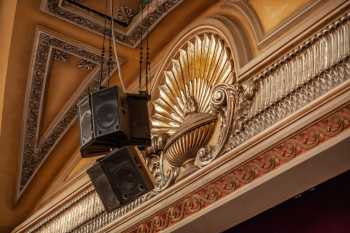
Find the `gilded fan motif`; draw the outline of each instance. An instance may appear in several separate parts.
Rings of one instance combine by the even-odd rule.
[[[159,93],[153,102],[154,107],[152,117],[152,145],[148,150],[146,157],[149,161],[154,160],[159,161],[158,169],[153,169],[156,177],[158,177],[157,191],[161,191],[168,187],[175,182],[191,174],[200,167],[204,166],[217,157],[222,150],[229,133],[239,125],[233,122],[241,122],[235,118],[236,112],[242,111],[239,103],[245,103],[245,89],[236,83],[232,57],[224,42],[216,33],[203,33],[195,36],[182,47],[176,53],[164,74],[162,82],[158,87]],[[215,129],[219,130],[214,138]]]
[[[203,34],[194,37],[194,39],[188,42],[185,48],[179,50],[177,59],[173,59],[171,69],[164,72],[165,78],[163,84],[159,88],[159,97],[153,102],[154,106],[154,112],[152,118],[152,132],[153,136],[160,136],[165,134],[169,136],[175,134],[184,122],[186,114],[188,111],[188,101],[194,100],[196,107],[196,112],[201,113],[209,113],[211,110],[211,93],[216,84],[232,84],[234,80],[233,69],[233,64],[231,59],[229,50],[225,46],[223,41],[213,34]]]

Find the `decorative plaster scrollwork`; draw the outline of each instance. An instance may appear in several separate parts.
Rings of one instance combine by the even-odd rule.
[[[145,37],[148,34],[154,26],[160,22],[167,14],[178,6],[184,0],[159,0],[155,1],[152,1],[148,4],[143,17],[137,18],[136,15],[140,13],[126,7],[118,8],[116,13],[115,18],[126,25],[126,30],[115,30],[116,39],[118,42],[130,47],[136,47],[140,41],[140,33],[142,32]],[[104,32],[103,17],[101,14],[96,14],[96,10],[78,6],[70,1],[64,0],[42,0],[41,9],[44,12],[89,30],[102,35]],[[107,34],[110,34],[110,30],[108,30]],[[78,3],[80,1],[74,1]]]
[[[211,99],[215,100],[220,92],[216,85],[226,84],[228,87],[234,83],[235,78],[233,68],[233,64],[231,55],[224,42],[219,36],[211,33],[202,33],[189,40],[184,48],[179,49],[177,58],[172,60],[172,65],[170,69],[164,72],[164,82],[159,88],[159,97],[153,101],[154,105],[154,110],[152,120],[152,132],[154,138],[166,140],[165,144],[159,152],[159,161],[161,177],[160,185],[157,189],[162,190],[175,182],[175,180],[183,177],[197,169],[194,165],[195,158],[198,151],[203,151],[201,148],[207,145],[213,134],[217,121],[217,116],[219,112],[212,109],[211,103]],[[226,131],[226,135],[220,135],[221,138],[225,138],[228,134]],[[227,111],[231,111],[235,107],[230,107]],[[217,105],[218,108],[222,106]]]
[[[263,72],[252,78],[257,82],[258,89],[244,124],[247,126],[240,134],[232,134],[226,146],[225,151],[229,151],[258,133],[266,129],[282,119],[290,115],[307,104],[326,93],[333,88],[349,79],[350,75],[349,56],[350,58],[350,12],[344,15],[284,56],[274,64],[266,68]]]
[[[139,233],[141,232],[154,233],[165,230],[171,226],[206,208],[221,199],[254,181],[259,178],[291,161],[297,157],[302,156],[306,152],[316,147],[344,131],[350,128],[350,105],[348,104],[337,111],[306,127],[301,131],[289,138],[280,142],[276,145],[271,146],[268,150],[258,154],[252,159],[234,168],[229,172],[204,185],[175,202],[160,210],[150,217],[122,232],[125,233]]]
[[[116,13],[115,18],[119,21],[126,24],[127,26],[130,23],[133,18],[138,12],[135,10],[125,6],[120,6],[122,7],[118,8]]]
[[[303,42],[301,46],[287,55],[280,61],[264,70],[261,75],[254,77],[258,87],[255,96],[251,99],[256,86],[243,83],[238,89],[244,89],[247,96],[241,99],[248,101],[247,108],[253,102],[250,112],[247,117],[244,103],[241,107],[243,127],[238,133],[233,131],[224,147],[223,153],[237,147],[246,140],[291,114],[335,88],[346,83],[349,84],[350,73],[349,28],[349,12],[324,28],[312,38]],[[134,225],[132,229],[127,229],[126,232],[135,232],[147,229],[152,232],[152,224],[156,224],[160,228],[165,229],[171,225],[177,223],[251,182],[257,178],[269,173],[299,156],[303,156],[305,152],[350,129],[350,105],[348,104],[306,127],[263,152],[258,154],[246,163],[241,164],[213,181],[164,208],[154,215]],[[110,213],[102,212],[97,208],[85,191],[82,195],[64,204],[59,208],[49,213],[45,218],[32,220],[30,227],[24,227],[22,232],[40,232],[42,226],[52,229],[60,228],[62,232],[84,233],[97,231],[124,215],[151,198],[154,194],[142,196],[132,203]],[[285,69],[289,72],[295,72],[302,75],[299,80],[302,80],[309,71],[300,72],[301,66],[307,69],[314,68],[308,80],[298,87],[292,87],[274,92],[273,88],[271,95],[265,95],[269,86],[278,88],[277,83],[284,83],[280,80],[287,80],[280,75],[286,74],[278,70]],[[159,133],[154,139],[153,147],[148,149],[153,153],[153,161],[160,162],[160,153],[163,149],[170,135]],[[314,61],[312,67],[308,62],[314,58],[330,56],[332,50],[332,57],[337,58],[335,51],[341,51],[342,57],[333,63]],[[78,222],[71,221],[69,217],[76,212],[79,206],[88,206],[94,210],[90,212],[82,212]],[[224,113],[227,96],[223,93],[216,96],[219,107],[217,111]],[[276,100],[276,98],[265,97],[281,93],[279,101],[274,103],[270,102],[262,111],[255,112],[267,99]],[[310,53],[303,66],[295,60],[301,59],[295,54],[303,54]],[[321,52],[316,48],[329,48],[327,53]],[[297,70],[293,65],[287,68],[285,64],[299,64]],[[328,34],[340,33],[338,36]],[[343,48],[343,50],[335,50],[335,48]],[[283,92],[294,89],[292,92]],[[322,41],[322,46],[317,45]],[[293,85],[298,82],[294,80]],[[313,51],[318,51],[315,55]]]
[[[66,62],[69,57],[69,54],[61,50],[55,49],[52,50],[52,55],[53,59],[57,61]]]
[[[40,116],[44,101],[46,83],[49,77],[52,61],[53,60],[64,62],[70,57],[76,57],[89,62],[89,68],[97,67],[100,61],[100,57],[98,51],[93,51],[83,44],[79,44],[71,42],[61,36],[56,35],[40,28],[36,33],[37,42],[33,54],[33,63],[30,69],[30,79],[27,96],[27,104],[25,107],[26,116],[23,137],[21,171],[20,177],[19,192],[23,190],[39,167],[43,162],[75,120],[77,109],[76,105],[72,103],[68,108],[62,110],[62,115],[51,129],[43,136],[39,137],[40,123]],[[98,87],[98,70],[91,70],[90,75],[94,74],[92,78],[89,82],[90,89]],[[79,93],[79,95],[84,95],[88,88],[86,88],[83,93]],[[81,63],[87,70],[87,64]],[[116,69],[114,63],[112,70]]]
[[[214,87],[211,98],[213,112],[217,112],[222,118],[220,129],[220,133],[218,141],[216,146],[212,146],[208,145],[200,149],[197,154],[195,164],[200,167],[204,166],[208,164],[216,158],[222,152],[227,141],[231,133],[238,134],[242,130],[244,122],[247,116],[251,106],[252,100],[256,91],[256,87],[254,82],[250,82],[244,85],[237,84],[233,85],[225,84],[220,84]]]
[[[158,183],[155,189],[156,192],[159,192],[164,190],[170,186],[175,183],[175,181],[179,174],[180,170],[180,168],[178,167],[174,167],[170,166],[167,170],[164,165],[165,161],[164,154],[162,151],[161,154],[159,158],[160,168],[160,183]]]
[[[80,59],[79,61],[78,68],[88,70],[93,70],[96,66],[96,64],[92,62],[85,59]]]

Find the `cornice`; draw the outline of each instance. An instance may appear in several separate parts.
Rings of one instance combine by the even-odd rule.
[[[144,220],[127,230],[122,231],[126,233],[153,233],[162,231],[175,224],[208,207],[228,195],[247,185],[260,177],[265,175],[296,158],[303,155],[306,152],[316,147],[346,130],[350,127],[350,103],[307,127],[279,143],[225,174],[208,183],[203,187],[196,190],[164,208],[152,216]]]
[[[347,13],[333,23],[329,25],[286,55],[281,59],[267,68],[261,73],[252,78],[257,81],[258,90],[251,107],[242,132],[232,134],[227,147],[226,152],[234,148],[251,137],[265,130],[277,122],[289,116],[309,103],[323,95],[335,87],[348,80],[350,69],[349,65],[350,61],[350,43],[349,39],[350,31],[350,13]]]
[[[158,232],[176,224],[181,221],[214,204],[232,193],[237,191],[260,177],[264,176],[295,159],[324,144],[329,140],[336,137],[346,131],[349,136],[350,118],[350,110],[349,95],[347,95],[347,102],[326,115],[322,117],[312,121],[312,123],[303,127],[295,133],[269,147],[256,155],[250,157],[245,163],[240,163],[231,170],[209,182],[204,185],[200,185],[198,189],[190,192],[189,194],[159,211],[155,214],[138,224],[133,223],[133,228],[124,232]],[[147,208],[151,205],[156,205],[163,201],[163,198],[155,202],[145,202],[148,198],[143,197],[139,199],[142,203],[137,202],[112,213],[108,214],[102,211],[96,194],[89,184],[82,190],[70,197],[53,210],[48,209],[43,213],[42,218],[35,217],[40,220],[35,223],[26,223],[27,227],[13,232],[48,232],[61,230],[64,232],[93,232],[100,229],[103,232],[110,232],[120,224],[113,225],[123,219],[124,223],[129,220],[142,213],[141,204]],[[134,209],[132,215],[125,219],[127,213]],[[71,231],[73,225],[80,226],[72,231]],[[74,218],[67,216],[79,216]],[[95,217],[91,216],[93,211]],[[87,222],[86,219],[92,219]],[[111,225],[108,223],[115,223]]]
[[[247,63],[242,66],[237,71],[237,76],[240,81],[243,81],[262,73],[269,67],[284,59],[285,56],[301,46],[301,41],[306,41],[310,38],[315,36],[317,33],[326,28],[329,23],[337,21],[340,15],[344,15],[348,10],[350,2],[345,0],[323,1],[319,2],[314,0],[314,4],[310,5],[310,9],[301,14],[296,13],[296,15],[291,21],[288,26],[284,26],[281,24],[280,26],[285,28],[280,32],[266,41],[266,45],[264,44],[264,49],[261,48],[261,52]],[[294,23],[296,23],[297,27],[293,27]],[[256,42],[258,45],[259,41]]]

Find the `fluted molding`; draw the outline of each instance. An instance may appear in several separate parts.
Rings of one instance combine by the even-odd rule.
[[[223,153],[236,148],[243,142],[305,106],[336,87],[350,79],[350,13],[347,13],[330,24],[277,61],[254,77],[250,78],[258,84],[258,90],[252,102],[252,106],[240,132],[232,132],[226,145]],[[300,155],[305,151],[313,148],[349,128],[349,104],[347,106],[293,137],[279,144],[258,156],[249,163],[241,166],[226,176],[217,179],[209,185],[168,207],[141,223],[126,232],[155,232],[163,230],[172,225],[208,206],[260,176],[269,172]],[[31,226],[30,230],[16,232],[43,232],[47,229],[56,229],[51,232],[95,232],[113,221],[115,221],[150,199],[153,195],[144,195],[134,202],[111,213],[106,213],[101,210],[101,204],[96,199],[96,193],[91,190],[72,200],[61,208]],[[77,213],[81,213],[78,219],[72,219]],[[218,188],[224,186],[229,189],[224,191]],[[299,136],[305,139],[300,141]],[[190,205],[191,209],[185,210]]]
[[[53,210],[43,218],[35,224],[32,225],[24,231],[29,233],[36,232],[69,232],[67,231],[60,231],[60,229],[65,230],[72,228],[74,224],[81,224],[84,219],[87,215],[93,215],[92,212],[96,215],[98,212],[99,208],[95,208],[98,204],[103,208],[92,186],[91,186],[81,191],[81,192],[59,207]],[[90,212],[86,212],[89,214],[80,214],[78,219],[77,217],[81,210],[82,211],[84,206],[88,209],[90,209]],[[76,214],[75,216],[72,214]]]
[[[132,210],[151,198],[153,193],[146,194],[138,198],[134,201],[112,212],[108,213],[104,211],[104,208],[97,194],[92,186],[90,186],[67,202],[43,218],[38,223],[31,226],[24,231],[27,233],[41,233],[54,232],[61,233],[72,232],[77,233],[90,232],[94,232],[102,227]]]
[[[347,58],[350,53],[350,21],[349,23],[350,14],[348,13],[308,40],[287,54],[281,59],[258,75],[254,79],[259,81],[259,89],[249,115],[250,119],[264,110],[271,106],[310,81]]]
[[[257,82],[258,89],[242,131],[238,132],[232,132],[225,149],[226,152],[236,147],[245,141],[270,127],[279,121],[287,117],[340,84],[350,79],[350,12],[346,14],[317,33],[259,74],[252,78]]]

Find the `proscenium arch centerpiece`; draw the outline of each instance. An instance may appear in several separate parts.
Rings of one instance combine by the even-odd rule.
[[[242,102],[242,97],[252,97],[254,88],[248,88],[237,84],[232,53],[225,39],[218,32],[209,31],[199,31],[190,35],[181,40],[176,50],[166,61],[162,73],[158,76],[152,92],[153,101],[151,124],[152,132],[152,148],[149,148],[147,158],[152,171],[156,177],[158,189],[163,189],[200,167],[209,163],[219,155],[229,134],[232,130],[235,112],[239,109]]]

